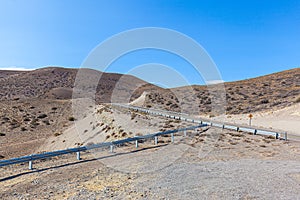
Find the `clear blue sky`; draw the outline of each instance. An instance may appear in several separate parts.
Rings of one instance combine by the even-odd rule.
[[[91,50],[101,42],[114,34],[130,29],[144,27],[162,27],[176,30],[185,34],[194,39],[205,48],[215,62],[224,81],[229,81],[243,79],[298,67],[300,66],[300,0],[238,0],[234,1],[200,0],[195,1],[157,0],[115,0],[99,1],[59,0],[0,0],[0,67],[4,68],[13,66],[23,68],[35,68],[47,66],[79,67]],[[149,50],[135,52],[121,58],[111,66],[110,71],[125,73],[133,67],[149,63],[159,63],[170,67],[183,74],[190,84],[202,84],[201,80],[195,76],[186,62],[176,56],[167,53]]]

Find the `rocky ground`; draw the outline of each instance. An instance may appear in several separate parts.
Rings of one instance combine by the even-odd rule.
[[[66,100],[51,100],[32,99],[28,100],[0,101],[0,157],[4,158],[8,158],[27,155],[36,152],[37,148],[45,142],[50,137],[66,129],[73,124],[73,122],[70,117],[72,117],[71,102]]]
[[[262,136],[214,128],[205,128],[187,132],[189,137],[183,137],[182,133],[175,135],[175,143],[171,144],[170,136],[159,137],[159,144],[155,146],[153,140],[141,142],[137,150],[132,143],[115,149],[115,153],[111,153],[106,149],[82,153],[82,161],[76,161],[76,155],[70,155],[34,162],[35,169],[31,171],[27,170],[27,163],[0,168],[0,199],[275,199],[300,199],[300,148],[299,141],[284,141]],[[12,72],[0,71],[0,159],[4,159],[46,151],[68,148],[141,135],[188,126],[193,124],[148,115],[123,109],[113,109],[107,104],[98,104],[131,100],[133,105],[185,112],[195,115],[204,115],[212,119],[216,117],[212,110],[214,95],[218,95],[218,88],[210,90],[205,86],[196,86],[168,89],[159,88],[134,77],[117,74],[105,74],[95,88],[80,88],[80,91],[95,89],[97,106],[91,105],[83,109],[83,118],[76,116],[72,109],[72,98],[77,69],[46,68],[27,72]],[[253,79],[224,84],[227,104],[225,110],[228,122],[246,124],[246,118],[250,112],[254,114],[253,123],[266,128],[276,128],[280,124],[284,124],[289,132],[298,133],[300,86],[300,72],[298,68],[291,70]],[[95,77],[102,73],[87,69],[87,74]],[[74,100],[83,98],[81,92]],[[86,80],[94,82],[94,78]]]
[[[300,68],[296,68],[294,69],[256,78],[233,82],[227,82],[223,84],[207,86],[190,86],[168,89],[164,91],[160,90],[148,92],[145,96],[143,106],[150,108],[158,108],[166,110],[172,110],[178,112],[185,112],[191,114],[207,114],[214,116],[218,114],[219,108],[226,107],[220,114],[238,114],[263,111],[274,109],[279,109],[293,105],[295,103],[300,102]],[[217,109],[213,109],[214,106]]]
[[[156,147],[151,140],[141,144],[137,150],[133,144],[115,149],[114,153],[109,153],[108,149],[100,150],[82,154],[82,161],[76,161],[76,155],[68,155],[53,159],[35,162],[33,171],[27,170],[27,164],[0,168],[1,175],[0,184],[1,190],[0,199],[275,199],[300,199],[300,150],[299,143],[280,141],[270,137],[256,136],[241,132],[233,132],[225,130],[211,128],[188,132],[188,138],[177,134],[174,144],[159,142]]]

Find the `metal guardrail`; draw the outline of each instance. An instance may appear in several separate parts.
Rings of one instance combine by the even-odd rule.
[[[272,135],[278,139],[284,138],[283,139],[287,140],[287,132],[283,132],[279,131],[261,128],[242,125],[238,125],[230,123],[226,123],[215,121],[208,120],[203,118],[193,118],[184,113],[175,113],[177,112],[159,110],[151,109],[151,110],[140,107],[121,104],[111,104],[114,106],[118,106],[124,108],[146,113],[159,116],[195,123],[200,125],[178,129],[155,133],[142,136],[138,136],[130,138],[109,142],[100,143],[86,146],[55,151],[51,152],[47,152],[40,154],[34,154],[26,156],[4,160],[0,160],[0,167],[22,163],[27,162],[29,163],[29,169],[32,169],[33,161],[38,160],[49,158],[66,154],[75,153],[77,154],[77,159],[80,160],[80,152],[98,148],[110,147],[110,151],[113,152],[114,145],[118,145],[131,142],[135,142],[135,146],[138,147],[139,140],[151,139],[154,138],[156,145],[158,141],[158,136],[171,134],[171,141],[174,142],[174,133],[180,132],[184,132],[184,136],[186,136],[186,131],[195,129],[206,126],[218,127],[218,128],[249,132],[253,133],[254,135],[258,134],[267,135]]]
[[[218,121],[206,119],[204,118],[193,118],[184,113],[180,113],[176,112],[160,110],[156,109],[146,109],[142,107],[128,105],[120,104],[111,104],[112,106],[116,106],[141,112],[147,113],[153,115],[161,116],[169,118],[174,119],[191,122],[193,123],[206,124],[211,125],[209,126],[239,131],[249,132],[254,134],[255,136],[256,134],[263,135],[271,135],[275,137],[277,139],[282,139],[287,140],[287,132],[282,131],[280,130],[276,130],[263,128],[252,126],[243,125],[239,125],[231,123],[226,123]]]
[[[118,145],[131,142],[135,142],[135,145],[137,149],[139,140],[152,139],[153,137],[155,141],[155,145],[157,145],[158,141],[158,136],[166,135],[171,134],[171,141],[174,142],[174,133],[180,132],[184,132],[184,136],[186,136],[186,131],[188,130],[192,130],[203,127],[207,126],[207,124],[202,124],[200,125],[194,126],[178,129],[155,133],[141,136],[137,136],[120,140],[108,142],[101,143],[85,146],[63,150],[60,150],[51,152],[47,152],[39,154],[34,154],[26,156],[4,160],[0,160],[0,167],[22,163],[28,162],[29,164],[29,169],[31,170],[33,169],[32,165],[34,160],[39,160],[49,158],[66,154],[75,153],[77,154],[77,160],[80,160],[80,152],[98,148],[101,148],[110,147],[110,151],[113,152],[114,145]]]

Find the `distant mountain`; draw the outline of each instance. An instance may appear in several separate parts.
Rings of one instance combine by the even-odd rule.
[[[16,75],[22,73],[24,73],[24,71],[15,71],[11,70],[13,71],[7,70],[0,70],[0,79],[3,78],[5,78],[9,76]]]
[[[33,98],[50,99],[71,99],[75,81],[78,69],[51,67],[29,71],[22,72],[18,71],[0,71],[0,100],[27,99]],[[157,87],[133,76],[113,73],[103,73],[99,71],[90,69],[81,69],[80,72],[84,72],[87,83],[92,81],[97,77],[101,77],[97,86],[96,93],[96,99],[98,103],[107,103],[111,101],[112,93],[114,97],[120,99],[114,99],[114,101],[119,101],[128,102],[132,98],[136,98],[144,92],[140,90],[134,91],[141,87],[148,90],[151,89],[160,89]],[[89,90],[89,88],[85,88],[85,90]]]
[[[113,73],[104,73],[90,69],[80,69],[85,75],[84,86],[80,89],[84,92],[94,89],[88,85],[93,85],[97,78],[101,76],[100,80],[96,86],[96,103],[105,103],[116,102],[127,103],[135,100],[145,92],[142,105],[146,107],[159,108],[190,113],[199,112],[208,114],[212,112],[211,108],[213,103],[212,98],[218,95],[216,91],[212,92],[207,86],[201,86],[195,85],[168,89],[164,89],[146,82],[133,76]],[[230,114],[245,113],[269,109],[275,107],[282,107],[290,105],[296,102],[300,94],[300,68],[298,68],[255,78],[239,81],[224,83],[226,94],[226,112]],[[17,71],[0,71],[0,100],[27,99],[33,98],[48,99],[71,99],[75,81],[79,69],[49,67],[46,68],[23,72]]]
[[[223,83],[226,94],[226,105],[225,109],[227,114],[248,113],[263,110],[267,110],[271,108],[281,108],[295,103],[300,101],[300,68],[297,68],[260,77],[239,81]],[[196,85],[192,86],[188,86],[151,92],[146,95],[144,106],[149,107],[153,107],[183,112],[198,114],[213,114],[211,108],[217,105],[212,105],[212,99],[214,96],[218,96],[218,91],[214,91],[214,87],[211,87],[211,92],[207,86],[199,86]]]

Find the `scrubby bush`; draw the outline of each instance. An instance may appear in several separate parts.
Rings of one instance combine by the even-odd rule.
[[[59,132],[55,132],[57,133],[54,133],[55,138],[56,137],[62,134]]]
[[[131,120],[135,119],[136,115],[137,117],[136,113],[131,113]]]
[[[34,118],[36,119],[34,119],[29,123],[33,126],[35,126],[39,125],[38,120],[39,119]]]
[[[47,125],[51,125],[50,124],[49,120],[43,120],[43,123]]]
[[[47,115],[45,114],[41,114],[36,118],[42,119],[47,117]]]
[[[269,100],[268,99],[263,99],[265,100],[261,100],[262,105],[263,104],[265,104],[269,103]]]
[[[30,121],[30,119],[26,117],[26,118],[23,119],[24,122],[26,122]]]
[[[72,116],[67,119],[70,121],[75,121],[75,117]]]

